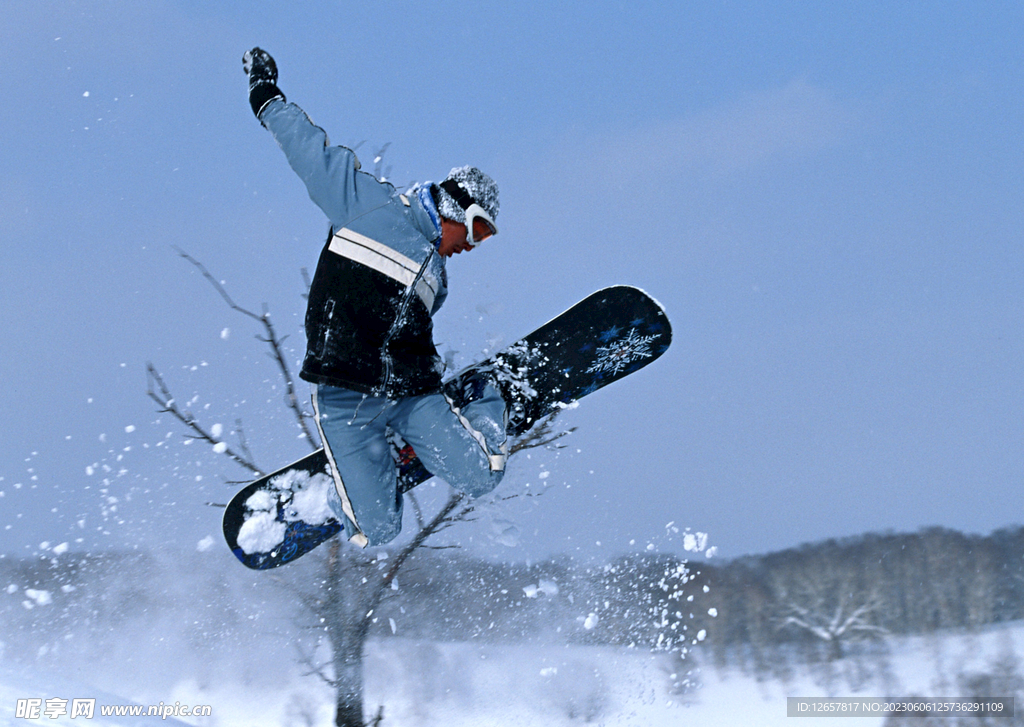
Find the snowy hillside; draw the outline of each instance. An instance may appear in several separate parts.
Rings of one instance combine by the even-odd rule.
[[[665,659],[629,650],[597,647],[549,648],[481,647],[465,644],[445,645],[394,640],[374,643],[368,663],[368,704],[383,704],[392,724],[425,727],[485,725],[515,725],[545,727],[591,723],[611,726],[665,727],[688,724],[716,727],[789,725],[786,697],[847,697],[960,696],[958,679],[1005,669],[1016,649],[1024,648],[1024,624],[1019,623],[978,633],[952,632],[934,636],[894,639],[888,661],[880,671],[869,665],[870,676],[854,692],[846,678],[866,666],[848,658],[833,665],[799,668],[788,681],[762,680],[729,668],[721,672],[695,655],[687,664],[672,664]],[[683,669],[699,687],[672,690],[674,668]],[[814,725],[851,725],[847,719],[818,718]],[[856,724],[871,727],[884,724],[884,717],[858,719]]]
[[[457,727],[461,725],[700,725],[786,724],[786,697],[965,697],[992,690],[987,696],[1024,696],[1016,651],[1024,646],[1024,620],[932,631],[927,636],[893,635],[843,643],[843,658],[830,658],[828,649],[797,634],[758,644],[727,642],[690,627],[683,649],[651,654],[643,645],[675,623],[707,624],[739,624],[734,608],[728,609],[726,570],[694,565],[694,571],[716,576],[709,591],[701,580],[685,582],[675,603],[686,612],[675,622],[658,610],[652,632],[649,595],[637,586],[652,582],[668,587],[671,560],[616,561],[601,567],[566,562],[523,565],[484,563],[443,551],[407,568],[399,586],[376,615],[363,662],[365,709],[368,719],[383,705],[383,727]],[[82,724],[65,713],[44,714],[51,701],[95,698],[97,723],[122,724],[140,717],[100,715],[101,706],[210,706],[209,717],[170,713],[167,721],[222,727],[283,726],[329,727],[334,717],[334,693],[308,666],[328,659],[322,628],[300,604],[298,587],[321,583],[315,556],[269,574],[246,570],[203,542],[195,553],[128,553],[86,556],[63,552],[26,560],[0,559],[0,724]],[[32,698],[41,716],[22,717]],[[752,634],[783,633],[777,625]],[[748,588],[746,601],[756,601],[757,590]],[[858,724],[884,724],[880,716]]]
[[[406,727],[477,727],[481,725],[556,727],[582,724],[656,726],[699,724],[708,727],[746,725],[787,725],[786,696],[955,696],[959,677],[993,671],[1024,646],[1024,624],[1018,623],[973,634],[961,632],[893,640],[885,686],[879,683],[877,673],[856,692],[843,677],[860,668],[850,660],[797,670],[788,681],[762,680],[731,668],[721,671],[707,663],[698,669],[697,660],[681,665],[632,650],[607,647],[515,646],[433,642],[392,638],[370,642],[366,663],[367,705],[384,705],[384,724]],[[181,720],[192,724],[231,727],[303,725],[329,727],[333,714],[330,689],[301,674],[295,664],[281,663],[280,681],[246,672],[242,663],[236,672],[223,670],[207,681],[185,678],[158,695],[155,690],[136,692],[141,703],[171,702],[212,705],[212,717]],[[33,722],[13,718],[14,700],[35,689],[40,697],[71,694],[78,687],[71,684],[69,675],[56,669],[41,683],[5,672],[0,681],[0,721],[22,727]],[[696,669],[693,677],[702,684],[694,689],[672,690],[672,668]],[[885,721],[882,717],[861,719],[856,724],[874,727]],[[816,725],[851,724],[844,720],[818,719]]]

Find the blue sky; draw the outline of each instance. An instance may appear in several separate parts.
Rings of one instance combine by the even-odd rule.
[[[452,293],[435,326],[437,340],[464,364],[525,333],[598,287],[621,282],[645,288],[665,305],[676,329],[673,349],[645,372],[586,400],[567,420],[578,428],[565,452],[514,462],[507,487],[548,485],[546,496],[504,513],[523,531],[519,549],[504,551],[490,543],[488,518],[456,535],[480,553],[523,559],[558,552],[611,553],[663,541],[667,521],[707,532],[723,556],[757,552],[863,531],[941,525],[980,533],[1022,521],[1018,494],[1024,469],[1022,289],[1022,4],[885,3],[590,3],[349,3],[41,2],[8,6],[0,33],[3,151],[0,155],[0,377],[0,552],[28,554],[45,541],[89,548],[169,541],[185,547],[219,530],[218,513],[203,502],[224,500],[244,473],[199,444],[184,445],[179,427],[145,398],[145,362],[152,361],[195,412],[231,430],[237,417],[264,468],[303,455],[273,370],[248,322],[230,311],[172,246],[198,256],[245,307],[267,306],[301,358],[302,268],[314,267],[327,224],[247,106],[240,57],[253,44],[268,49],[279,62],[281,88],[339,143],[358,147],[365,164],[388,142],[384,163],[396,183],[442,178],[451,166],[476,163],[502,187],[501,237],[449,265]]]

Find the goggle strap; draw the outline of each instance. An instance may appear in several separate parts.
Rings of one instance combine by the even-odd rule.
[[[477,203],[475,199],[460,185],[454,180],[450,179],[440,183],[440,188],[450,195],[457,204],[464,210]]]

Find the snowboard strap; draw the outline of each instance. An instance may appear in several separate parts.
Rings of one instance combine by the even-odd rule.
[[[415,291],[427,308],[428,313],[432,311],[439,284],[434,276],[425,274],[417,281],[420,265],[406,256],[379,242],[347,228],[342,228],[333,235],[328,249],[333,253],[367,266],[408,287],[415,284]]]

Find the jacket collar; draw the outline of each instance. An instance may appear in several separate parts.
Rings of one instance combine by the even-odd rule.
[[[424,209],[427,213],[436,231],[436,240],[435,244],[439,243],[442,230],[441,225],[440,216],[432,193],[433,183],[426,183],[415,188],[416,195]]]

